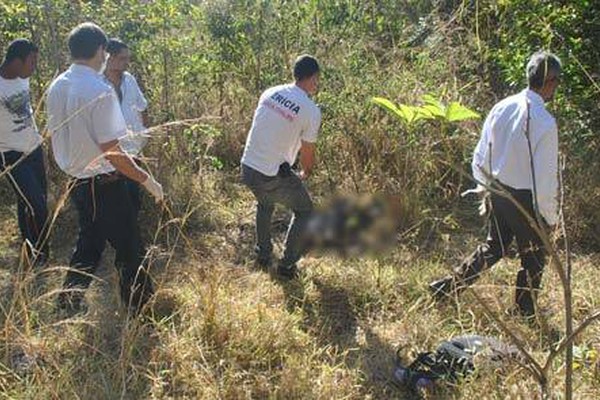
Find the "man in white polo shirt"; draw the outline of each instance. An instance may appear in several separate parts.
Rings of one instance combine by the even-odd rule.
[[[481,138],[475,150],[472,164],[474,178],[478,181],[510,195],[513,199],[491,192],[491,212],[489,216],[487,241],[481,245],[455,270],[453,275],[431,283],[430,287],[435,297],[441,298],[465,287],[475,281],[483,270],[490,268],[505,255],[509,245],[516,238],[522,268],[517,272],[515,300],[518,312],[527,317],[535,316],[535,298],[540,286],[545,262],[545,251],[542,241],[527,219],[512,201],[516,201],[540,226],[554,226],[558,220],[558,138],[556,121],[546,108],[544,103],[552,100],[560,80],[561,64],[558,58],[551,53],[539,52],[531,57],[526,70],[528,88],[501,101],[492,108],[483,126]]]
[[[0,66],[0,174],[6,176],[16,194],[18,205],[18,221],[22,237],[26,242],[28,255],[33,266],[41,266],[46,262],[48,255],[48,241],[46,235],[47,222],[46,187],[46,176],[42,146],[42,138],[37,129],[30,100],[29,78],[34,72],[37,62],[38,48],[28,39],[17,39],[9,44],[3,62]]]
[[[98,244],[108,241],[116,250],[115,264],[120,276],[121,298],[132,313],[139,311],[153,293],[152,282],[143,264],[144,252],[133,206],[125,182],[125,177],[140,183],[158,202],[163,200],[162,187],[153,177],[139,167],[119,146],[119,139],[126,135],[127,131],[115,92],[101,73],[106,57],[105,50],[108,39],[100,27],[91,23],[84,23],[72,30],[69,36],[68,43],[73,63],[68,70],[55,79],[50,86],[47,103],[54,156],[59,167],[75,180],[70,196],[78,211],[80,230],[76,248],[70,263],[72,270],[68,272],[64,284],[64,290],[59,297],[59,306],[71,314],[82,310],[83,291],[89,286],[93,274],[100,260],[103,246]]]
[[[289,280],[297,275],[296,263],[303,254],[300,238],[313,209],[312,201],[302,181],[310,176],[315,163],[315,145],[321,121],[320,110],[311,98],[317,92],[320,68],[316,59],[308,55],[302,55],[296,61],[293,69],[295,82],[274,87],[266,90],[260,97],[241,161],[242,165],[242,182],[250,188],[258,201],[256,213],[257,263],[265,268],[270,265],[273,246],[271,240],[271,219],[276,202],[291,209],[294,214],[287,233],[284,255],[278,266],[278,275]],[[298,153],[301,169],[297,174],[291,166],[295,164]]]

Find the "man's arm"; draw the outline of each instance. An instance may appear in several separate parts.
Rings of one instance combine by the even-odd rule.
[[[139,183],[143,183],[147,180],[149,176],[145,171],[138,167],[128,154],[122,151],[118,140],[114,140],[109,142],[100,144],[100,147],[104,154],[105,159],[109,161],[112,166],[119,172],[129,178]]]
[[[302,169],[300,175],[301,179],[306,179],[311,173],[316,161],[315,152],[316,147],[315,143],[307,142],[302,139],[299,158]]]
[[[148,106],[148,102],[138,82],[133,75],[130,75],[132,80],[132,84],[135,88],[136,100],[136,106],[138,110],[141,114],[142,122],[145,128],[148,128],[149,124],[149,117],[147,108]]]
[[[155,199],[157,203],[162,202],[164,198],[164,193],[162,187],[155,179],[142,169],[138,167],[131,157],[120,148],[118,140],[113,140],[113,141],[101,144],[100,147],[104,154],[105,159],[109,161],[116,170],[127,177],[141,184]]]
[[[490,165],[492,147],[491,149],[491,141],[493,133],[495,118],[493,110],[487,116],[482,128],[480,139],[474,151],[471,165],[474,179],[479,184],[489,184],[492,169]]]
[[[149,126],[149,117],[148,112],[149,111],[145,110],[141,112],[142,122],[145,128],[148,128]]]
[[[555,226],[558,221],[558,138],[556,126],[554,126],[547,132],[545,132],[540,141],[536,147],[534,155],[534,166],[536,178],[537,201],[540,213],[548,225]]]
[[[119,105],[114,90],[110,90],[100,95],[91,111],[91,123],[93,136],[102,152],[105,159],[119,172],[132,180],[140,183],[155,199],[158,202],[162,201],[164,197],[162,186],[151,176],[136,165],[129,155],[123,152],[119,144],[119,140],[126,131],[125,122]]]
[[[301,145],[299,159],[302,169],[300,176],[301,179],[305,179],[309,177],[316,162],[315,157],[316,142],[321,122],[321,113],[318,107],[315,105],[313,116],[304,122],[306,125],[301,137]]]

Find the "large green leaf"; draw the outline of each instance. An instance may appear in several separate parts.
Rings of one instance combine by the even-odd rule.
[[[422,100],[425,104],[434,106],[435,107],[439,109],[445,109],[444,105],[441,101],[430,94],[427,94],[422,96]]]
[[[423,106],[422,105],[421,109],[432,116],[432,118],[445,118],[446,116],[446,110],[444,106],[443,105],[427,104]]]
[[[415,107],[408,106],[403,104],[399,104],[399,108],[402,113],[405,117],[406,122],[408,125],[412,124],[415,120],[415,116],[416,114],[414,108]]]
[[[401,121],[405,123],[410,124],[412,117],[410,114],[407,114],[406,106],[400,105],[400,107],[396,106],[394,103],[387,99],[380,97],[373,97],[371,100],[373,103],[381,107],[385,110],[391,113],[401,120]]]
[[[427,120],[434,119],[437,117],[436,116],[432,111],[427,108],[423,106],[424,107],[412,107],[415,111],[415,115],[414,122],[421,120]]]
[[[446,112],[446,119],[451,122],[455,122],[467,120],[481,119],[481,115],[472,110],[464,106],[457,102],[453,102],[448,105]]]

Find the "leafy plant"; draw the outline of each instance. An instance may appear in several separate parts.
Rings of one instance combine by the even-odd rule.
[[[373,97],[372,102],[392,114],[408,126],[410,126],[421,120],[438,120],[444,122],[456,122],[480,119],[480,114],[455,101],[445,105],[434,97],[430,95],[425,95],[422,99],[425,104],[421,106],[413,106],[401,104],[396,105],[390,100],[380,97]]]

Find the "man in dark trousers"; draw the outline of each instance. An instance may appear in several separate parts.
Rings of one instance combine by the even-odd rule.
[[[315,162],[315,145],[321,121],[321,111],[310,97],[317,93],[320,69],[316,58],[304,54],[296,60],[293,70],[295,82],[268,88],[260,97],[241,161],[242,165],[242,181],[253,193],[257,199],[256,222],[257,245],[255,249],[258,257],[257,261],[259,265],[266,267],[270,266],[273,247],[271,240],[271,219],[276,202],[291,209],[294,214],[287,233],[284,255],[278,266],[278,275],[289,280],[297,275],[296,264],[303,254],[300,238],[313,209],[313,203],[302,181],[310,176]],[[301,169],[298,173],[291,169],[299,155]]]
[[[535,315],[536,294],[540,286],[545,259],[545,253],[542,241],[527,219],[514,203],[515,200],[540,227],[553,227],[558,221],[558,138],[556,121],[545,107],[545,102],[551,101],[560,81],[561,63],[555,55],[543,51],[533,54],[527,65],[528,88],[517,94],[504,99],[493,107],[484,124],[481,138],[475,150],[472,165],[475,180],[511,196],[512,200],[496,193],[491,193],[491,208],[487,240],[456,269],[453,275],[429,284],[434,296],[440,298],[473,283],[482,271],[492,266],[506,254],[507,247],[516,238],[522,268],[517,272],[515,302],[521,314],[528,317]]]
[[[30,97],[29,78],[36,69],[38,49],[32,42],[26,39],[17,39],[9,44],[3,62],[0,66],[0,174],[6,176],[14,190],[18,200],[18,220],[21,234],[27,245],[27,254],[32,265],[41,266],[48,260],[48,244],[46,232],[48,215],[46,200],[47,193],[43,151],[41,146],[42,140],[35,123]]]
[[[85,22],[72,30],[69,36],[68,43],[73,63],[68,70],[55,79],[50,87],[47,102],[54,157],[59,167],[73,179],[71,198],[78,212],[80,230],[76,248],[70,263],[72,270],[68,272],[64,284],[64,290],[59,297],[59,306],[71,314],[82,311],[83,292],[89,285],[102,253],[100,243],[109,242],[116,250],[115,264],[119,273],[121,297],[124,303],[132,313],[137,313],[153,293],[152,281],[144,265],[145,252],[141,240],[134,207],[126,185],[126,177],[139,183],[159,202],[163,200],[162,186],[149,174],[140,168],[119,146],[119,140],[127,134],[126,125],[114,90],[101,73],[106,61],[105,50],[108,40],[103,30],[95,24]]]

